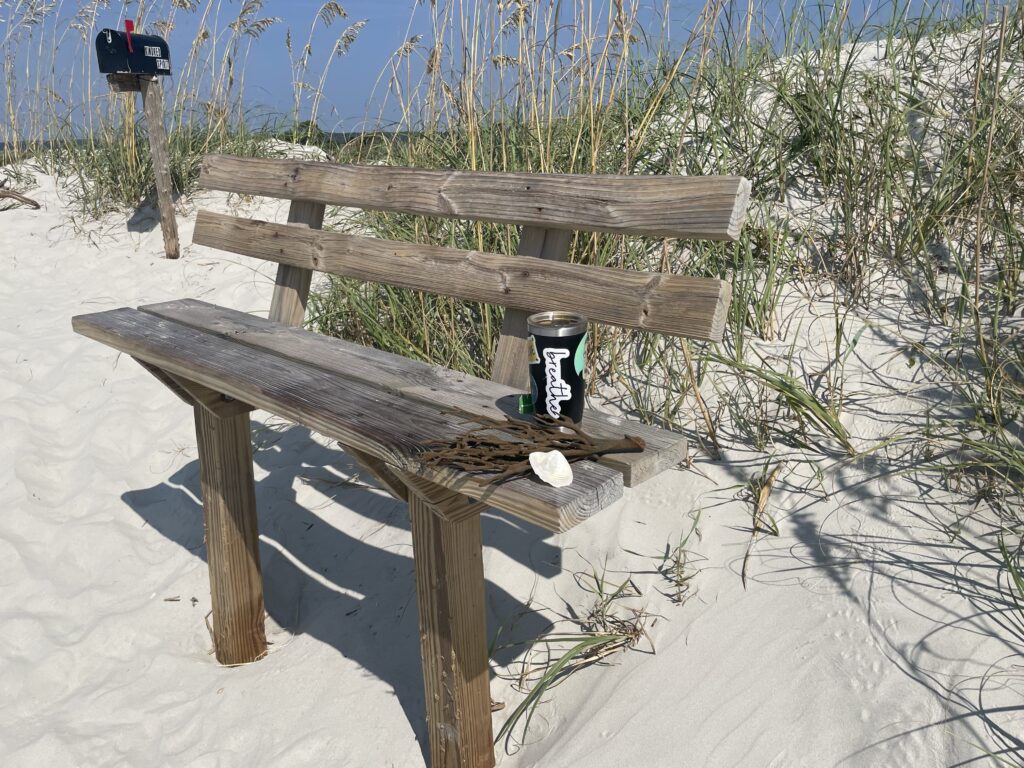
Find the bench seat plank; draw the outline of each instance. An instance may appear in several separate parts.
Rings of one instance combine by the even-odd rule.
[[[145,312],[127,308],[74,317],[71,321],[76,332],[112,346],[140,360],[300,424],[380,458],[396,469],[414,474],[554,531],[566,530],[622,497],[622,475],[594,462],[579,462],[575,467],[575,482],[569,488],[553,488],[530,476],[491,486],[479,485],[464,471],[424,467],[414,457],[424,446],[439,439],[453,438],[478,425],[468,416],[442,404],[432,405],[320,368]]]
[[[187,299],[139,307],[143,311],[205,331],[226,336],[237,342],[305,362],[328,372],[360,379],[411,399],[453,407],[474,415],[495,418],[518,417],[517,404],[519,390],[497,383],[372,348],[272,322],[241,312],[200,301]],[[648,448],[641,453],[614,454],[597,458],[598,462],[621,472],[627,488],[637,485],[686,460],[686,438],[677,433],[587,409],[582,426],[588,434],[601,439],[621,438],[626,433],[643,438]]]

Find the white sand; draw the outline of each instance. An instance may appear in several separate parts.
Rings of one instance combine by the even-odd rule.
[[[73,314],[189,296],[253,312],[267,311],[273,266],[188,246],[179,262],[160,259],[160,231],[128,232],[122,219],[90,227],[90,239],[73,231],[50,179],[38,177],[44,209],[0,212],[0,669],[0,766],[422,766],[424,724],[408,518],[404,506],[358,481],[348,457],[305,431],[257,413],[254,441],[272,654],[258,664],[228,670],[215,664],[204,617],[210,609],[191,412],[130,359],[70,331]],[[644,596],[634,602],[661,616],[649,629],[657,654],[624,653],[613,666],[585,670],[557,689],[539,712],[524,748],[511,755],[497,749],[501,766],[620,768],[624,766],[939,766],[976,756],[988,738],[974,707],[980,674],[1013,651],[993,638],[992,597],[969,577],[987,561],[949,542],[931,519],[953,515],[955,500],[894,473],[883,455],[862,464],[820,454],[818,479],[807,462],[790,462],[770,500],[781,534],[758,542],[745,591],[738,575],[749,538],[750,504],[743,485],[762,469],[766,455],[732,446],[722,462],[703,460],[628,492],[624,501],[563,536],[549,536],[497,514],[485,517],[485,569],[493,628],[533,598],[519,633],[538,634],[567,605],[585,612],[588,600],[571,573],[594,563],[616,573],[651,570],[660,554],[701,510],[697,595],[680,608],[659,594],[665,583],[651,572],[633,577]],[[868,444],[945,397],[908,364],[894,317],[878,312],[847,365],[856,395],[846,420],[856,439]],[[819,321],[806,309],[794,330],[805,359],[812,361],[831,328],[828,306],[818,306]],[[493,696],[509,705],[495,717],[495,731],[521,697],[500,677],[492,683]],[[515,671],[515,654],[502,654],[500,671]],[[191,241],[191,217],[181,220],[183,244]]]

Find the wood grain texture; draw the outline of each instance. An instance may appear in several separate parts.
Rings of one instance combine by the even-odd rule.
[[[602,465],[587,460],[573,464],[574,480],[569,488],[554,488],[543,483],[534,476],[523,477],[499,484],[487,486],[472,481],[461,471],[438,469],[415,464],[403,470],[433,484],[454,490],[468,498],[506,512],[552,532],[564,532],[584,522],[623,497],[623,481],[621,475]]]
[[[398,481],[395,471],[381,459],[367,452],[339,443],[342,449],[351,457],[386,491],[396,499],[408,502],[408,494],[406,486]]]
[[[230,416],[249,412],[253,410],[252,406],[233,399],[211,389],[176,375],[167,372],[142,360],[135,359],[141,366],[167,387],[181,400],[190,407],[202,406],[216,416]]]
[[[298,327],[303,325],[312,276],[312,270],[283,264],[278,269],[269,317],[271,320]],[[299,225],[318,230],[322,227],[325,210],[324,204],[294,199],[289,207],[288,224]]]
[[[456,521],[446,519],[435,511],[424,497],[410,488],[409,506],[413,543],[417,599],[431,768],[491,768],[494,764],[488,671],[484,584],[479,515],[472,515]]]
[[[210,154],[204,158],[199,182],[202,187],[252,195],[308,200],[328,204],[443,217],[474,219],[546,228],[721,240],[736,240],[745,217],[750,186],[746,178],[731,176],[629,176],[472,172],[350,165],[283,159],[244,158]]]
[[[520,309],[508,308],[505,313],[496,350],[491,379],[524,392],[529,392],[529,357],[527,319],[530,312]],[[524,227],[521,235],[518,250],[518,256],[532,257],[553,261],[563,262],[567,259],[571,240],[571,233],[563,230],[542,229],[534,227]]]
[[[426,445],[455,438],[476,425],[470,418],[454,409],[420,402],[385,391],[379,386],[336,374],[329,374],[322,369],[136,310],[120,309],[72,318],[74,330],[153,365],[310,428],[383,460],[392,468],[414,474],[555,531],[576,524],[622,496],[622,475],[610,469],[585,461],[576,466],[576,481],[569,488],[552,488],[529,476],[494,485],[482,485],[462,471],[424,467],[415,457]]]
[[[172,259],[177,259],[180,255],[179,241],[175,215],[168,145],[164,124],[164,111],[162,86],[158,78],[139,77],[140,84],[155,178],[157,198],[166,257]]]
[[[563,263],[524,256],[507,256],[313,230],[201,211],[198,216],[193,241],[230,252],[289,265],[533,312],[554,308],[581,313],[593,321],[706,340],[720,340],[725,327],[731,287],[722,280],[620,270],[612,268]]]
[[[456,522],[466,517],[476,515],[485,510],[487,505],[482,502],[472,500],[462,494],[429,481],[419,476],[405,473],[399,475],[406,486],[406,501],[410,491],[414,491],[421,497],[427,499],[433,512],[450,521]]]
[[[408,399],[453,408],[470,415],[502,419],[506,416],[519,417],[516,406],[517,395],[523,390],[488,381],[379,350],[301,330],[284,327],[238,311],[194,300],[181,300],[145,306],[141,310],[205,331],[219,334],[236,342],[309,363],[330,373],[356,378]],[[611,455],[598,458],[599,462],[622,473],[625,486],[635,486],[686,459],[686,439],[679,434],[589,409],[584,414],[583,428],[590,434],[601,439],[617,439],[628,433],[643,438],[648,447],[643,453]]]
[[[213,615],[213,630],[216,658],[223,665],[233,665],[253,662],[265,656],[267,648],[264,624],[264,610],[249,422],[247,413],[221,418],[198,404],[194,409],[199,457]]]

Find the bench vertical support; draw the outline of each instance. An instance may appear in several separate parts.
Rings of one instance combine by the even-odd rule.
[[[213,615],[213,630],[216,659],[223,665],[233,665],[252,662],[264,657],[267,651],[264,620],[264,609],[255,498],[251,439],[248,413],[218,416],[202,405],[196,405],[194,410],[201,471],[201,478]]]
[[[480,518],[478,513],[447,520],[416,490],[410,487],[408,495],[412,529],[428,732],[432,768],[491,768],[494,764],[492,735]]]
[[[527,319],[530,312],[508,308],[505,313],[496,350],[491,380],[526,391],[530,389],[528,368],[529,362]],[[566,261],[573,232],[535,227],[523,227],[517,255],[538,257],[547,260]]]
[[[296,327],[302,327],[311,284],[312,270],[283,264],[278,267],[275,289],[273,295],[269,319]],[[304,225],[312,229],[321,229],[325,212],[325,204],[300,200],[294,200],[289,207],[288,223]]]

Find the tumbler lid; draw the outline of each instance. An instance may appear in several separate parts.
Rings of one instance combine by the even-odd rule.
[[[528,331],[535,336],[563,337],[578,335],[586,332],[587,324],[587,319],[580,314],[564,311],[548,311],[530,315],[527,319]]]

